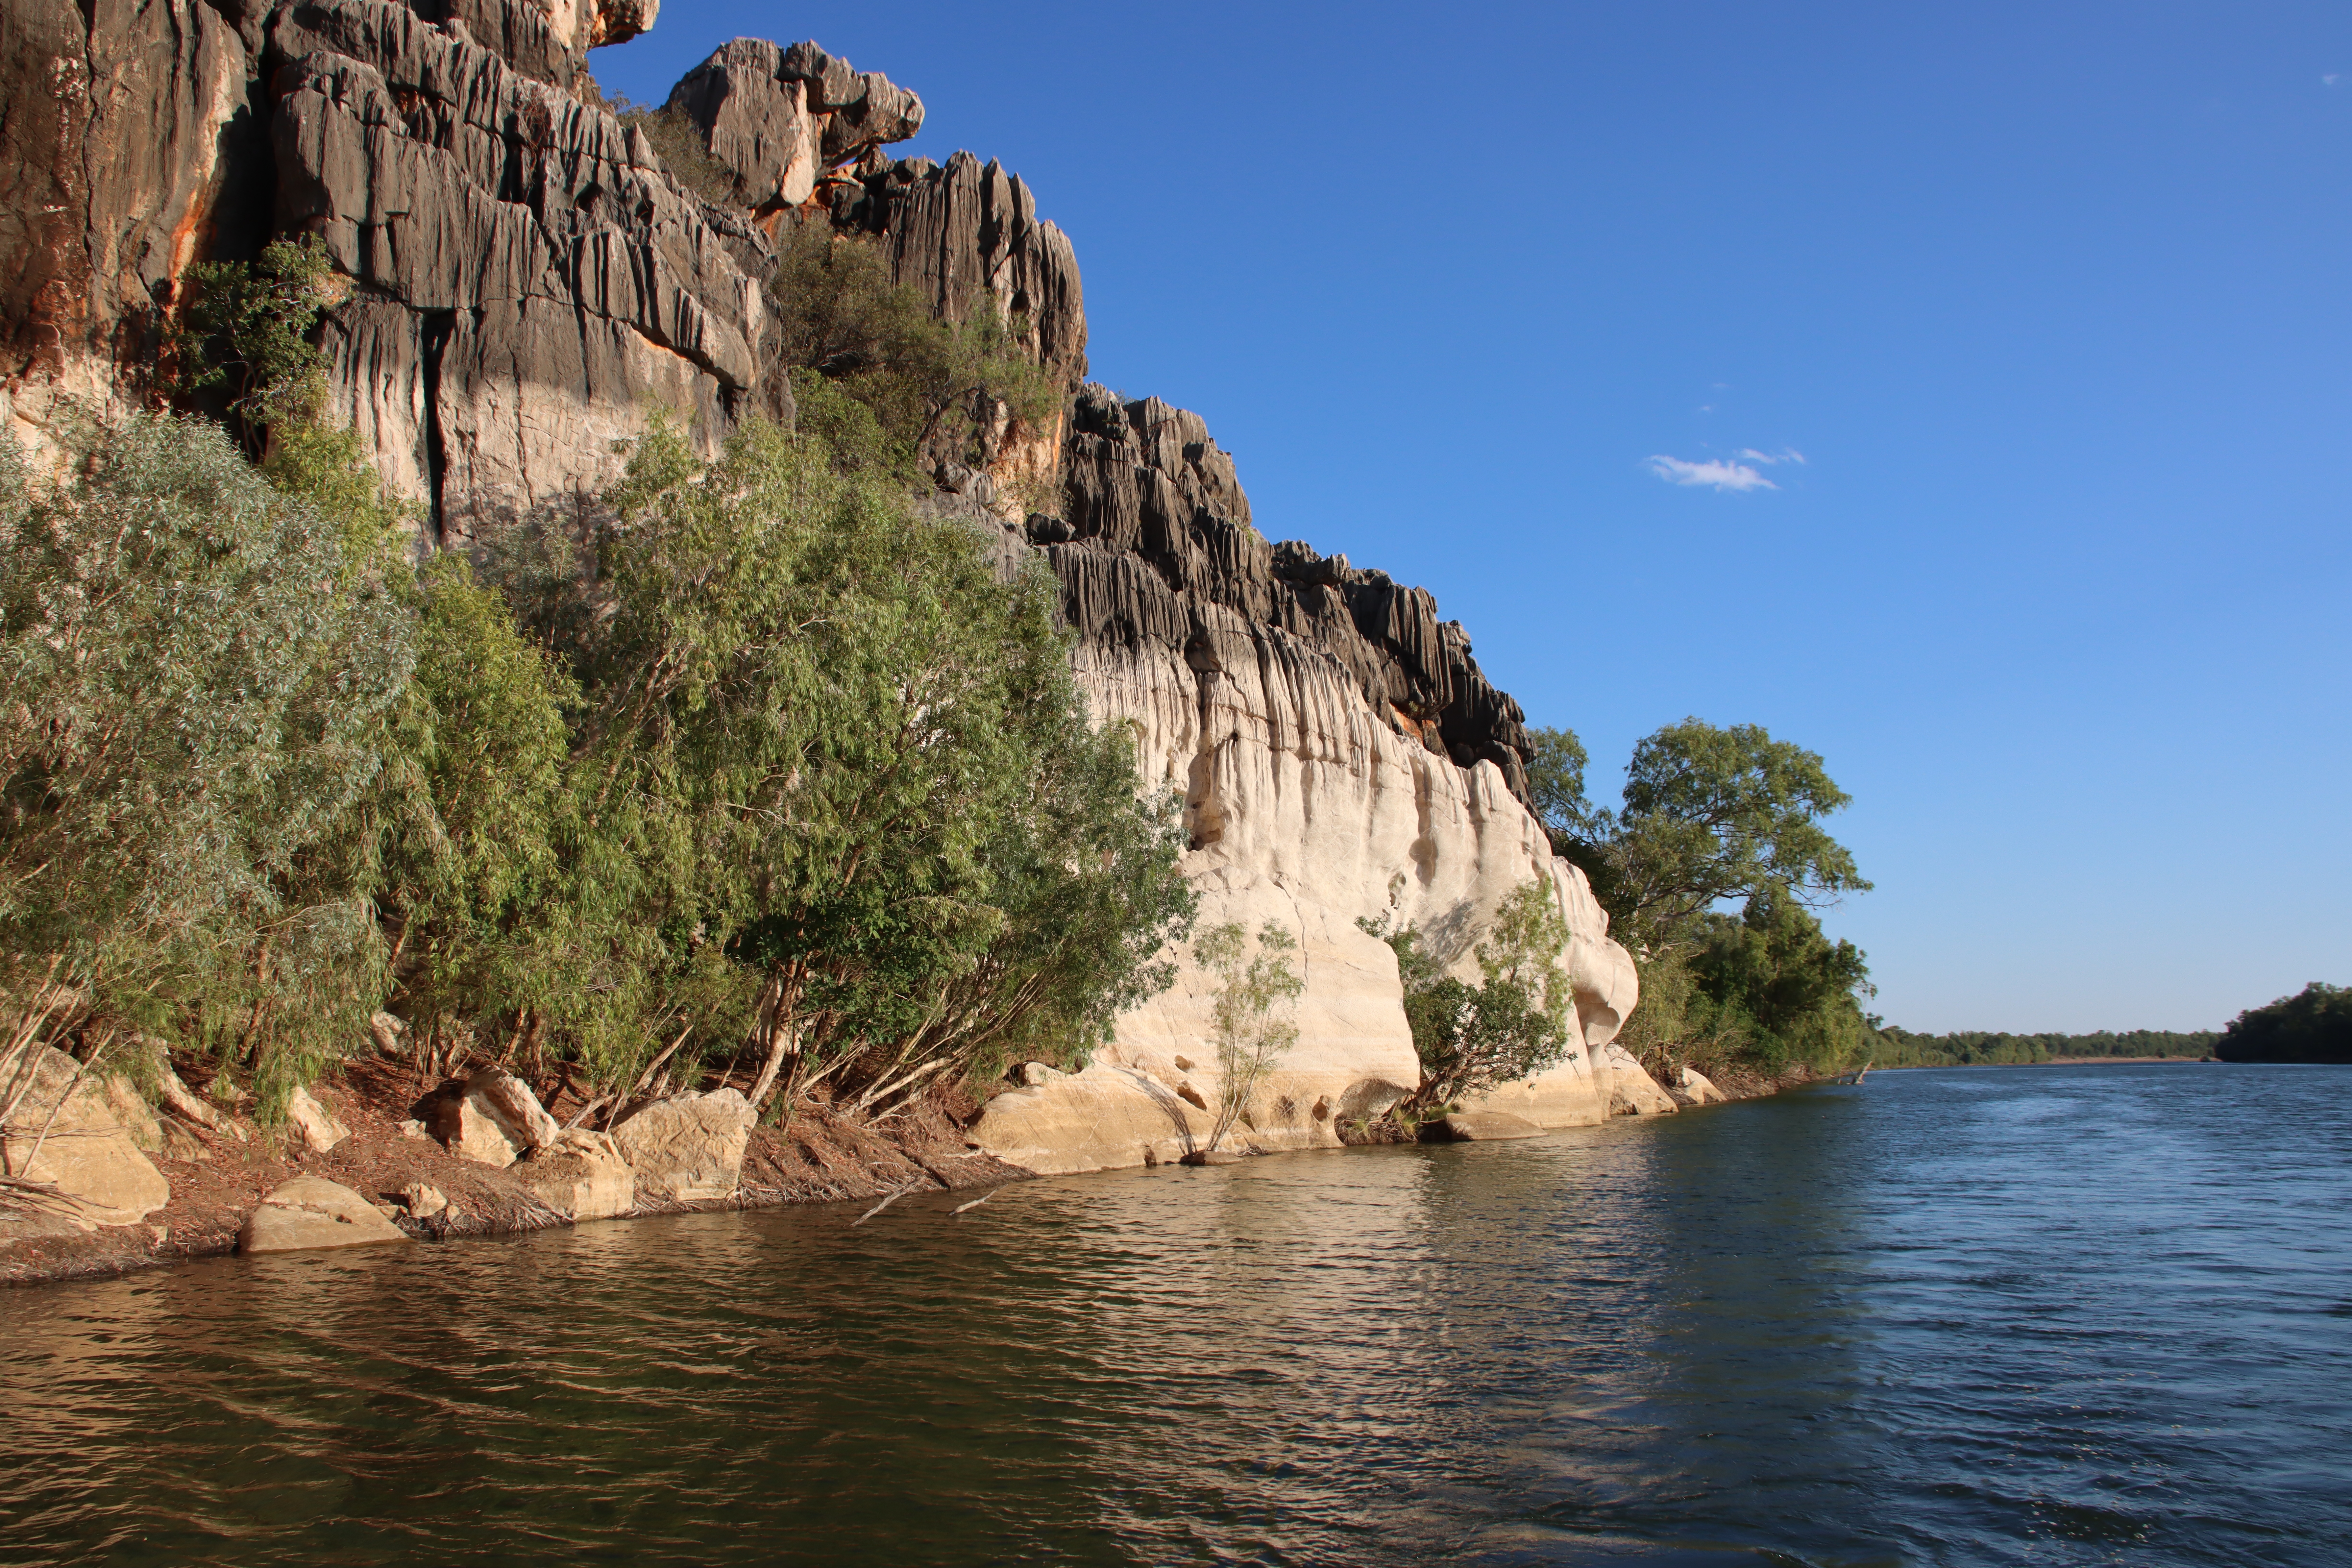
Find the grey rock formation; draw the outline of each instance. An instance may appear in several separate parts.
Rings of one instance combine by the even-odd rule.
[[[962,322],[984,301],[1003,319],[1024,319],[1032,354],[1067,382],[1084,375],[1087,331],[1078,268],[1070,241],[1058,226],[1037,216],[1035,199],[1025,184],[992,159],[984,164],[970,153],[959,152],[943,166],[921,158],[874,165],[856,181],[836,186],[832,212],[837,229],[871,238],[888,258],[894,280],[918,288],[942,320]]]
[[[811,41],[784,48],[762,39],[736,38],[722,47],[679,81],[667,101],[700,131],[712,157],[735,175],[737,199],[761,213],[808,202],[822,174],[884,143],[906,140],[919,131],[925,111],[919,97],[877,73],[859,73]]]
[[[583,68],[587,48],[625,42],[654,26],[659,0],[416,0],[413,8],[427,21],[457,22],[469,37],[528,76],[558,87],[571,89]]]
[[[614,443],[637,434],[655,407],[715,442],[760,379],[757,350],[766,325],[763,297],[697,200],[670,180],[644,136],[468,40],[463,25],[436,26],[382,0],[295,0],[272,20],[271,139],[277,158],[278,228],[321,236],[337,268],[359,286],[331,316],[327,337],[335,394],[395,488],[431,499],[439,534],[467,536],[483,519],[593,496],[618,471]]]
[[[1153,398],[1124,403],[1101,386],[1087,385],[1075,395],[1076,427],[1067,444],[1065,516],[1033,518],[1029,530],[1065,583],[1068,621],[1089,644],[1160,642],[1181,647],[1193,669],[1213,672],[1233,659],[1263,660],[1266,651],[1218,634],[1201,611],[1211,604],[1234,611],[1248,626],[1278,629],[1339,664],[1376,715],[1391,728],[1465,768],[1492,761],[1524,801],[1528,742],[1521,709],[1484,677],[1459,622],[1440,621],[1433,595],[1297,542],[1270,545],[1255,529],[1231,458],[1217,447],[1199,416]]]

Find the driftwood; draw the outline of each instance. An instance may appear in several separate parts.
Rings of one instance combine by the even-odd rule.
[[[888,1194],[853,1222],[853,1227],[863,1225],[899,1198],[915,1190],[925,1178],[919,1176],[917,1179]]]

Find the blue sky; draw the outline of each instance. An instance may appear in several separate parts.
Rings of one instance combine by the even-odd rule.
[[[605,89],[652,100],[726,37],[807,37],[923,94],[928,126],[903,152],[1001,157],[1073,238],[1083,268],[1096,377],[1198,410],[1237,459],[1261,527],[1428,585],[1531,720],[1579,731],[1605,798],[1637,737],[1683,715],[1755,723],[1820,752],[1856,804],[1835,823],[1878,888],[1828,916],[1869,952],[1884,1015],[1911,1028],[2209,1027],[2315,978],[2352,984],[2352,7],[2333,4],[1321,5],[751,6],[667,0],[653,34],[591,58]]]

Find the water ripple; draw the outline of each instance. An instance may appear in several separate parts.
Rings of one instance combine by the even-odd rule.
[[[2352,1074],[2317,1069],[2167,1067],[1884,1074],[1869,1085],[1509,1144],[1372,1150],[1022,1184],[960,1219],[947,1199],[910,1198],[856,1229],[857,1206],[593,1226],[510,1241],[213,1262],[159,1277],[10,1294],[0,1352],[0,1563],[405,1564],[585,1559],[632,1563],[1780,1564],[2305,1564],[2344,1561],[2352,1502],[2339,1458],[2352,1444]]]

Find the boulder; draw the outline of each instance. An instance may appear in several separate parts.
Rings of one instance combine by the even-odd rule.
[[[798,206],[809,199],[823,172],[854,160],[882,142],[907,140],[919,130],[925,114],[919,98],[876,73],[860,73],[809,41],[784,49],[767,40],[740,37],[729,41],[685,76],[673,89],[667,105],[698,129],[712,158],[734,175],[736,200],[751,207]]]
[[[1630,1051],[1612,1042],[1595,1053],[1609,1074],[1611,1115],[1670,1113],[1678,1109],[1674,1098],[1648,1074]]]
[[[146,1100],[126,1077],[110,1074],[104,1081],[108,1104],[136,1148],[150,1155],[166,1152],[167,1140],[162,1124]]]
[[[368,1026],[370,1037],[381,1053],[386,1057],[397,1058],[405,1056],[408,1048],[404,1038],[406,1029],[405,1024],[393,1014],[380,1010],[373,1014]]]
[[[304,1089],[297,1088],[289,1098],[287,1108],[289,1126],[311,1153],[326,1154],[351,1136],[351,1131]]]
[[[23,1180],[54,1184],[59,1196],[69,1201],[77,1216],[96,1225],[117,1226],[138,1222],[170,1200],[170,1184],[134,1141],[117,1111],[106,1079],[84,1072],[70,1056],[39,1045],[16,1055],[0,1072],[0,1108],[16,1101],[0,1133],[0,1171]]]
[[[173,1069],[166,1058],[160,1062],[156,1077],[158,1096],[164,1107],[174,1115],[195,1125],[210,1129],[220,1129],[223,1119],[217,1109],[188,1089]]]
[[[357,1247],[407,1241],[411,1238],[366,1199],[347,1187],[316,1177],[297,1177],[271,1191],[247,1217],[237,1237],[240,1252],[258,1253]]]
[[[451,1206],[445,1194],[436,1186],[423,1183],[411,1183],[400,1190],[399,1196],[412,1216],[420,1219],[434,1217],[450,1210]]]
[[[637,1197],[672,1203],[731,1198],[739,1187],[740,1166],[755,1115],[742,1093],[730,1088],[705,1094],[688,1094],[655,1100],[637,1108],[612,1130],[614,1145],[634,1173]]]
[[[527,1152],[555,1143],[562,1130],[541,1106],[528,1086],[501,1068],[487,1068],[474,1071],[460,1084],[447,1088],[430,1102],[429,1125],[445,1146],[462,1158],[504,1169]]]
[[[635,1208],[635,1176],[611,1134],[578,1127],[563,1132],[554,1143],[539,1150],[512,1167],[512,1172],[547,1207],[575,1222],[624,1216]],[[734,1159],[740,1168],[740,1150]]]
[[[1678,1072],[1675,1088],[1694,1105],[1727,1102],[1728,1098],[1705,1076],[1685,1065]]]
[[[1494,1111],[1458,1111],[1448,1114],[1431,1124],[1440,1135],[1440,1142],[1498,1141],[1530,1138],[1540,1135],[1543,1130],[1532,1122],[1508,1113]]]

